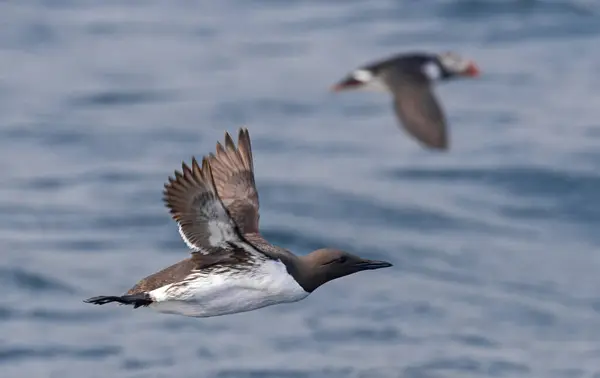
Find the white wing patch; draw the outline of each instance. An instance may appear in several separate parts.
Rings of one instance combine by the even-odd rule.
[[[209,239],[210,245],[214,246],[218,246],[223,244],[224,242],[231,241],[231,242],[240,240],[236,234],[234,230],[234,226],[229,222],[225,222],[221,220],[217,219],[213,219],[208,221],[208,229],[210,234]]]
[[[214,179],[208,158],[204,157],[202,161],[202,169],[198,164],[197,160],[193,157],[191,167],[182,162],[182,173],[175,170],[175,179],[169,176],[169,181],[165,186],[163,199],[172,217],[178,224],[178,230],[185,243],[192,251],[205,254],[210,253],[216,248],[227,248],[226,243],[231,242],[240,242],[242,238],[235,223],[219,198],[215,185]]]
[[[436,63],[432,62],[427,62],[429,63],[424,64],[422,68],[423,73],[431,80],[439,80],[442,74],[441,69]]]
[[[359,70],[355,70],[352,74],[352,77],[358,81],[365,83],[370,81],[373,77],[373,75],[370,71],[362,69],[357,69]]]
[[[178,221],[178,227],[180,235],[186,244],[192,251],[204,254],[209,252],[203,249],[202,240],[206,243],[203,247],[218,247],[227,242],[237,242],[241,241],[235,229],[235,224],[228,214],[226,210],[217,198],[211,198],[210,200],[192,207],[196,210],[195,218],[199,221],[198,225],[184,226]],[[198,238],[197,232],[204,232],[204,237]],[[205,231],[202,231],[197,227],[203,227]]]

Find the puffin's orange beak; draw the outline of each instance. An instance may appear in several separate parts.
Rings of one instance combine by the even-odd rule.
[[[462,74],[465,76],[472,77],[476,77],[480,76],[481,73],[479,68],[476,64],[475,62],[471,61],[467,67],[463,72]]]
[[[348,77],[343,80],[337,83],[330,87],[330,91],[335,92],[339,92],[359,87],[360,86],[364,85],[364,83],[355,79],[351,77]]]

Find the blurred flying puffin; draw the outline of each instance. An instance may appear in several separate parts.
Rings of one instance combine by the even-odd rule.
[[[397,55],[390,58],[362,66],[354,70],[332,87],[332,91],[338,92],[353,89],[366,89],[391,92],[393,99],[393,107],[400,123],[406,130],[410,134],[426,147],[439,150],[447,150],[449,146],[445,116],[433,92],[432,83],[460,77],[477,77],[480,73],[478,66],[471,60],[464,58],[453,52],[446,52],[439,54],[420,53],[417,52]]]

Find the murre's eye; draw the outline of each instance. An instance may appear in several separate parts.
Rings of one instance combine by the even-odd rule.
[[[336,260],[338,261],[336,262],[341,263],[345,263],[347,261],[347,257],[346,256],[342,256]]]

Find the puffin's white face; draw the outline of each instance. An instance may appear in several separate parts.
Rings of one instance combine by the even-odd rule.
[[[478,75],[479,71],[477,67],[473,61],[464,58],[457,54],[453,52],[445,52],[438,56],[440,63],[449,74],[454,75],[469,76],[473,77]]]

